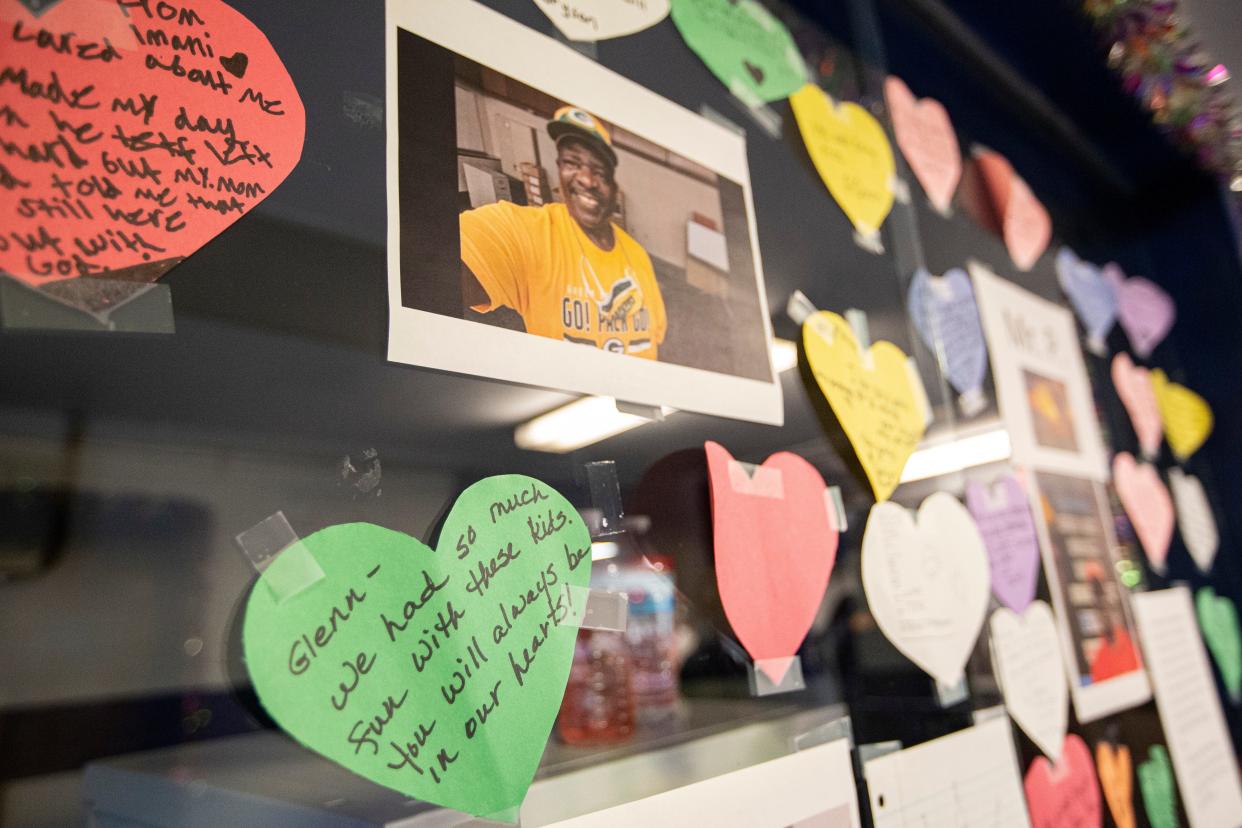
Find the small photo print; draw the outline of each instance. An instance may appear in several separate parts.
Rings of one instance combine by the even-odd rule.
[[[1027,404],[1031,413],[1031,421],[1036,442],[1042,447],[1074,452],[1078,451],[1076,432],[1065,383],[1039,374],[1024,368],[1022,372]]]
[[[556,42],[475,3],[431,4],[428,0],[388,1],[388,119],[390,360],[633,402],[773,423],[783,420],[781,393],[770,363],[771,329],[765,299],[743,137],[653,94]]]
[[[1118,575],[1120,556],[1102,483],[1049,472],[1034,472],[1032,498],[1040,534],[1044,568],[1070,670],[1076,713],[1082,722],[1144,702],[1150,696],[1127,592]]]

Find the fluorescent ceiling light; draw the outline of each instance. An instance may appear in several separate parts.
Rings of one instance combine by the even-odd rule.
[[[567,453],[628,431],[650,421],[648,418],[619,411],[615,398],[589,395],[534,418],[518,426],[514,433],[515,444],[521,449],[556,453]],[[797,344],[788,340],[774,339],[771,354],[774,367],[779,374],[797,366]],[[664,414],[672,413],[673,409],[664,408]]]
[[[566,453],[622,433],[648,422],[648,418],[619,412],[612,397],[589,396],[582,398],[534,418],[514,429],[514,441],[519,448],[554,453]]]
[[[1011,457],[1011,445],[1008,432],[1001,427],[920,448],[909,457],[899,481],[904,483],[936,477],[991,463],[1003,461]]]
[[[606,560],[616,557],[620,551],[619,546],[616,542],[606,541],[597,541],[591,543],[592,551],[592,560]]]

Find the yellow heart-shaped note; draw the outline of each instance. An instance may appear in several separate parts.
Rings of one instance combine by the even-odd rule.
[[[881,124],[863,107],[853,102],[836,103],[818,86],[807,84],[788,98],[809,155],[825,184],[843,211],[861,234],[868,235],[878,230],[891,209],[894,198],[892,186],[895,174],[895,161],[891,145]]]
[[[1182,385],[1170,382],[1162,368],[1151,371],[1151,379],[1161,417],[1166,438],[1175,456],[1181,461],[1185,461],[1197,451],[1211,434],[1214,422],[1213,413],[1208,403],[1198,394]]]
[[[850,325],[838,314],[820,310],[807,318],[803,326],[803,343],[810,367],[820,388],[854,448],[879,502],[886,500],[897,486],[906,462],[925,432],[924,404],[912,383],[905,353],[891,342],[879,341],[871,345],[865,358]]]

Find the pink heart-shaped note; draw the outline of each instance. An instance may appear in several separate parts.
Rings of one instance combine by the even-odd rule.
[[[917,99],[900,78],[889,76],[884,86],[896,140],[907,162],[935,208],[943,213],[948,211],[962,173],[962,163],[959,144],[948,113],[940,102],[930,98]]]
[[[1089,749],[1079,735],[1066,734],[1059,762],[1054,764],[1043,756],[1037,757],[1031,764],[1025,776],[1024,785],[1032,828],[1100,828],[1102,816],[1102,806],[1095,768]]]
[[[1022,271],[1030,270],[1043,253],[1051,240],[1052,226],[1050,216],[1022,178],[1018,176],[1007,159],[991,150],[976,152],[975,161],[991,200],[994,213],[999,222],[1001,235],[1015,265]]]
[[[0,269],[36,286],[55,280],[84,276],[153,281],[229,226],[277,188],[301,158],[306,115],[294,83],[266,36],[243,15],[219,0],[180,0],[176,2],[61,2],[34,16],[19,0],[0,0],[0,31],[6,32],[4,83],[0,85],[0,116],[5,152],[0,159],[0,215]]]
[[[825,483],[818,471],[800,456],[787,452],[775,453],[751,473],[722,446],[711,441],[705,444],[711,490],[717,584],[725,613],[739,640],[757,663],[778,684],[788,664],[804,640],[821,602],[835,561],[839,538],[837,524]]]
[[[1172,298],[1155,283],[1141,276],[1128,277],[1117,263],[1108,263],[1101,269],[1102,277],[1114,286],[1118,302],[1118,319],[1137,355],[1145,360],[1166,336],[1173,326],[1176,316],[1176,309]]]
[[[1135,365],[1127,353],[1117,353],[1112,362],[1111,373],[1115,388],[1129,416],[1143,454],[1153,458],[1159,449],[1162,438],[1163,425],[1149,370]]]
[[[1146,463],[1138,464],[1130,453],[1123,452],[1116,455],[1113,462],[1114,487],[1144,551],[1153,568],[1163,572],[1175,524],[1175,511],[1171,496],[1155,467]]]

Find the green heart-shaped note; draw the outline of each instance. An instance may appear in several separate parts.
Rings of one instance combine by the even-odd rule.
[[[1142,798],[1149,822],[1153,828],[1174,828],[1178,826],[1175,789],[1170,759],[1166,749],[1163,745],[1153,745],[1148,752],[1148,760],[1140,764],[1137,772]]]
[[[1217,595],[1212,587],[1206,586],[1199,589],[1196,594],[1196,613],[1203,636],[1221,674],[1227,690],[1235,704],[1242,700],[1242,631],[1240,631],[1238,614],[1235,605],[1226,597]]]
[[[590,536],[578,513],[562,495],[538,480],[518,474],[486,478],[467,489],[453,505],[435,550],[406,535],[363,522],[327,527],[281,553],[263,573],[249,597],[243,629],[244,652],[259,699],[276,722],[301,743],[363,777],[415,798],[478,815],[497,814],[520,805],[538,766],[568,680],[584,594],[590,575]],[[283,587],[307,565],[307,554],[315,560],[324,577],[292,594]]]

